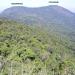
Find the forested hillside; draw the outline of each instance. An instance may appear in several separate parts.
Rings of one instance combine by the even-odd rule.
[[[75,14],[65,8],[64,8],[60,6],[54,5],[49,5],[51,6],[47,6],[36,8],[30,8],[22,6],[16,6],[5,9],[0,15],[0,17],[4,18],[5,20],[5,18],[11,20],[12,20],[26,24],[26,25],[35,26],[46,28],[49,32],[52,31],[50,32],[55,32],[55,34],[60,34],[61,36],[65,36],[70,39],[74,42],[75,40]]]
[[[42,27],[35,26],[31,26],[26,24],[19,23],[15,21],[10,21],[6,19],[0,19],[0,75],[10,75],[10,72],[12,68],[13,70],[13,75],[44,75],[75,75],[75,43],[70,38],[62,36],[54,31],[50,32],[46,29]]]

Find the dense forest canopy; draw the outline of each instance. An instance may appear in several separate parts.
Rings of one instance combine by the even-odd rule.
[[[0,14],[0,75],[75,75],[75,14],[66,9],[65,9],[62,7],[54,5],[50,6],[49,6],[37,8],[29,8],[21,6],[17,6],[6,9]]]

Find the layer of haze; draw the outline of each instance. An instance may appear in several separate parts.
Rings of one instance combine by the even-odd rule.
[[[23,6],[30,7],[39,7],[51,5],[53,4],[48,2],[51,1],[58,1],[56,0],[0,0],[0,12],[7,8],[12,7],[10,6],[15,6],[10,4],[13,3],[17,3],[15,2],[22,3],[23,3]],[[59,5],[68,9],[72,11],[73,12],[75,12],[75,0],[57,0],[60,2],[58,4],[56,3],[52,5]]]

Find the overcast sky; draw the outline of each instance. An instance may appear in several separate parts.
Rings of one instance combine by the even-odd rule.
[[[38,7],[51,5],[51,4],[47,2],[52,1],[58,1],[56,0],[0,0],[0,12],[9,7],[14,6],[10,4],[12,3],[19,2],[23,3],[23,6],[30,7]],[[75,12],[75,0],[57,0],[59,1],[58,5],[62,6],[74,12]],[[56,5],[57,5],[57,4],[56,3]]]

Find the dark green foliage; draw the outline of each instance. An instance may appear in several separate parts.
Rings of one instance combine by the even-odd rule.
[[[0,25],[4,22],[0,21]]]
[[[16,70],[17,74],[18,75],[20,75],[20,70],[19,72],[17,71],[21,69],[21,65],[23,64],[24,73],[27,73],[29,75],[34,75],[32,74],[36,75],[40,74],[43,75],[66,75],[70,74],[71,75],[75,75],[75,56],[73,52],[75,47],[74,48],[75,43],[74,43],[68,39],[67,38],[55,33],[56,32],[49,32],[43,28],[43,31],[41,27],[34,26],[34,27],[15,22],[13,21],[3,20],[0,26],[0,55],[3,59],[1,60],[6,63],[2,69],[3,70],[0,70],[2,75],[8,75],[8,69],[10,69],[10,66],[8,65],[12,64],[8,62],[14,62],[13,64],[14,72],[14,74]],[[20,64],[18,67],[19,62]],[[31,74],[29,74],[30,72]],[[7,64],[8,63],[10,64]]]

